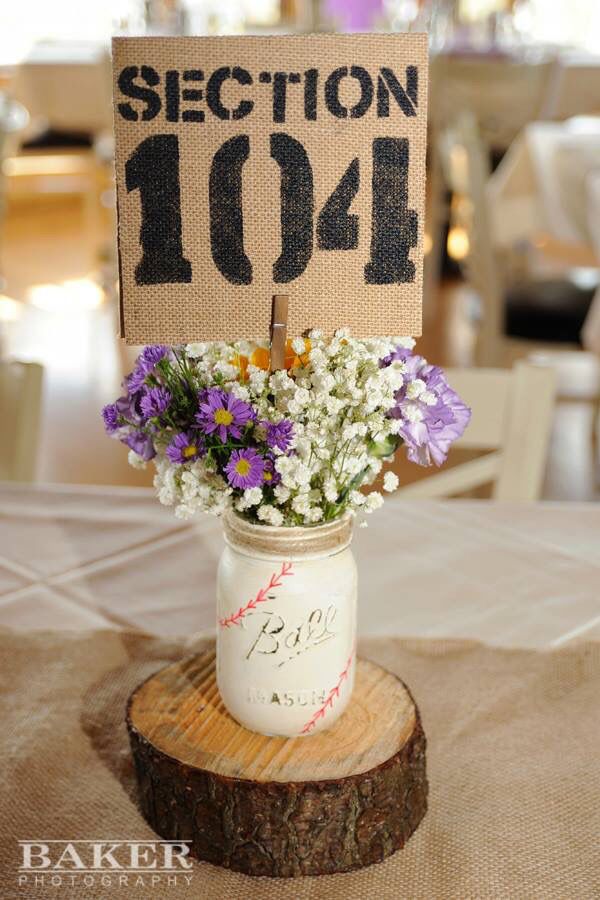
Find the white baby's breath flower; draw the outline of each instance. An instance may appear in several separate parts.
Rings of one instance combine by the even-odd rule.
[[[298,493],[292,500],[291,505],[293,510],[300,515],[304,515],[308,514],[310,507],[310,503],[307,495],[303,493]]]
[[[384,476],[383,483],[383,487],[385,491],[390,493],[394,491],[398,488],[399,484],[399,478],[395,473],[391,471],[387,471]]]
[[[310,333],[310,343],[297,336],[291,343],[293,353],[303,361],[293,368],[272,373],[249,362],[243,369],[240,358],[258,361],[263,354],[252,355],[258,346],[266,348],[268,343],[241,341],[193,342],[177,351],[181,363],[171,358],[188,383],[190,399],[204,389],[219,388],[252,407],[252,419],[238,435],[227,433],[227,451],[218,450],[218,433],[206,438],[208,453],[195,461],[170,462],[165,449],[173,439],[172,423],[152,435],[157,448],[155,486],[160,502],[176,507],[178,517],[186,518],[199,512],[221,515],[230,506],[250,519],[269,525],[315,524],[345,510],[371,512],[384,502],[379,493],[363,494],[357,487],[372,483],[382,468],[381,455],[392,455],[398,440],[394,439],[408,423],[422,422],[425,407],[438,403],[437,395],[427,389],[425,378],[406,379],[407,371],[422,372],[394,356],[399,346],[413,348],[413,338],[381,338],[362,340],[353,338],[347,329],[338,329],[333,337],[325,339],[317,328]],[[230,485],[224,468],[232,448],[255,449],[276,476],[257,487],[241,490]],[[194,403],[176,399],[179,430],[197,430]],[[281,447],[264,423],[278,424],[291,419],[292,427],[284,426]],[[392,491],[399,485],[394,473],[386,472],[382,489]],[[130,461],[135,467],[146,465],[140,456],[130,452]],[[131,429],[128,425],[116,437],[122,440]],[[402,401],[396,399],[402,387]]]
[[[239,371],[237,367],[228,361],[218,361],[214,367],[214,371],[227,379],[232,379],[237,378]]]
[[[309,357],[310,362],[314,369],[318,371],[325,368],[327,364],[327,358],[324,352],[318,346],[310,350]]]
[[[250,394],[248,388],[238,382],[233,382],[231,388],[231,393],[238,399],[242,400],[246,402],[250,400]]]
[[[278,484],[274,489],[274,494],[276,498],[281,504],[285,504],[289,498],[291,493],[289,488],[282,484]]]
[[[366,496],[359,491],[354,490],[349,493],[349,500],[351,504],[355,507],[360,507],[364,505],[366,501]]]
[[[174,514],[176,518],[187,520],[193,516],[196,510],[188,504],[181,503],[175,507]]]
[[[395,345],[399,346],[404,349],[412,350],[416,343],[415,339],[411,337],[403,336],[395,336],[392,340]]]
[[[364,505],[364,509],[366,513],[371,513],[378,509],[383,505],[384,501],[382,496],[380,492],[375,491],[371,491],[367,496]]]
[[[417,378],[409,382],[406,389],[406,395],[408,399],[413,400],[419,398],[420,396],[426,388],[425,382],[421,379]]]
[[[331,502],[335,502],[339,493],[337,483],[333,477],[328,477],[325,481],[323,487],[323,493],[327,501]]]
[[[405,404],[403,410],[404,415],[408,421],[414,424],[421,422],[423,419],[424,415],[421,409],[415,404]]]
[[[310,508],[305,515],[305,520],[307,523],[314,524],[322,520],[323,516],[323,509],[317,506],[313,506],[315,507]]]
[[[283,515],[277,508],[269,504],[261,504],[257,511],[257,517],[266,523],[273,526],[281,526],[283,523]]]
[[[133,450],[129,450],[128,457],[128,463],[132,468],[143,470],[147,468],[147,463],[142,456],[138,454]]]
[[[209,345],[204,342],[193,342],[186,345],[185,351],[187,356],[193,359],[203,357],[207,351]]]
[[[258,487],[252,487],[254,488],[249,488],[244,491],[244,498],[248,506],[253,506],[257,505],[261,502],[263,495],[262,488]]]
[[[300,337],[297,337],[292,340],[291,346],[293,350],[297,355],[301,355],[305,352],[306,348],[304,339]]]

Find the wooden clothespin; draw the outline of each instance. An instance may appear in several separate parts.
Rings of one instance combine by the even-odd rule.
[[[270,336],[271,345],[270,350],[270,368],[272,372],[278,370],[285,368],[285,357],[287,333],[288,309],[288,295],[274,295],[272,301],[272,306]]]

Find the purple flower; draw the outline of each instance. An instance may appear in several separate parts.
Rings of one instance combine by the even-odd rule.
[[[119,413],[116,402],[103,407],[102,414],[105,429],[108,434],[113,434],[118,429],[119,425],[118,417]]]
[[[451,444],[462,435],[470,419],[471,411],[450,387],[441,368],[427,364],[421,356],[411,354],[404,360],[406,364],[405,384],[396,394],[397,404],[388,415],[403,421],[399,433],[407,447],[407,455],[410,461],[423,465],[442,465],[446,458]],[[411,388],[411,383],[416,383],[418,389]]]
[[[273,423],[266,421],[261,423],[266,429],[266,444],[272,449],[276,448],[284,452],[288,450],[292,440],[294,428],[293,422],[284,419],[278,423]]]
[[[141,431],[135,431],[123,438],[123,442],[145,460],[150,460],[157,454],[150,436]]]
[[[168,347],[164,345],[151,345],[144,348],[138,359],[136,368],[146,375],[150,374],[154,369],[157,363],[167,355],[169,351]]]
[[[140,408],[143,415],[147,419],[153,417],[160,416],[168,407],[171,401],[172,397],[171,393],[165,388],[161,387],[154,387],[147,390],[140,400]]]
[[[171,441],[166,450],[166,454],[172,463],[181,464],[197,460],[204,452],[204,444],[200,436],[189,432],[183,432],[176,435]]]
[[[199,410],[196,416],[196,420],[203,428],[208,435],[217,431],[221,442],[225,443],[229,435],[237,438],[241,438],[241,430],[249,420],[254,419],[255,414],[250,405],[219,388],[211,388],[200,396]]]
[[[225,467],[225,472],[230,483],[233,487],[243,489],[251,488],[261,486],[263,481],[264,462],[260,455],[252,448],[247,448],[239,451],[235,449],[232,453],[229,461]]]
[[[412,352],[410,349],[397,345],[393,352],[387,356],[381,359],[379,364],[380,368],[388,367],[394,361],[406,362],[409,358],[413,358]]]
[[[128,392],[132,394],[136,393],[142,389],[145,385],[146,377],[152,373],[157,363],[169,353],[169,348],[163,345],[150,345],[145,348],[136,360],[136,364],[133,370],[125,379],[125,385]]]
[[[134,369],[125,379],[124,386],[129,394],[136,394],[144,387],[145,383],[146,374],[137,364]]]
[[[117,414],[125,420],[127,424],[141,425],[143,420],[140,411],[140,392],[132,394],[127,394],[117,399],[115,403]]]
[[[264,460],[263,481],[265,486],[274,487],[281,481],[281,476],[275,468],[275,463],[273,457],[267,456]]]

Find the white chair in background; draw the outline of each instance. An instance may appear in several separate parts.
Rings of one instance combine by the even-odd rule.
[[[451,125],[457,115],[466,112],[473,115],[488,150],[505,150],[527,123],[543,118],[552,94],[557,63],[551,59],[534,62],[517,62],[511,59],[465,58],[443,55],[432,58],[430,69],[430,95],[429,106],[432,128],[438,132]]]
[[[567,278],[535,278],[528,274],[517,279],[509,279],[501,265],[494,245],[486,187],[489,175],[489,162],[472,115],[464,113],[439,138],[438,146],[445,182],[453,193],[452,223],[465,231],[468,243],[468,252],[462,263],[467,281],[481,300],[481,315],[476,339],[475,360],[478,365],[509,365],[516,359],[535,352],[556,355],[556,351],[579,350],[578,337],[594,295],[594,287],[582,288]]]
[[[490,483],[492,487],[492,499],[500,501],[533,501],[540,497],[551,430],[557,376],[552,368],[518,362],[512,370],[492,369],[447,370],[449,382],[472,411],[472,419],[464,434],[454,445],[466,449],[490,451],[476,459],[451,467],[399,489],[395,494],[402,498],[433,498],[455,496]]]
[[[445,230],[449,212],[446,196],[448,186],[440,175],[440,140],[445,131],[454,124],[457,118],[466,115],[472,119],[484,145],[486,173],[493,151],[505,151],[525,125],[544,116],[548,104],[556,69],[556,62],[550,59],[533,62],[518,62],[513,59],[467,58],[441,54],[432,57],[430,67],[428,113],[429,128],[427,196],[425,221],[427,244],[424,266],[423,319],[428,323],[437,315]],[[494,359],[488,359],[486,365],[495,365]]]
[[[26,482],[35,480],[37,456],[38,451],[41,411],[43,368],[38,364],[13,361],[0,361],[0,480],[9,480]]]

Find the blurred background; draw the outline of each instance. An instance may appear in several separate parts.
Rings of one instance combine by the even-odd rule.
[[[127,485],[151,484],[151,473],[130,469],[124,447],[104,437],[99,408],[115,398],[137,352],[118,341],[109,40],[114,34],[249,34],[351,31],[428,32],[431,52],[424,312],[424,334],[416,347],[434,363],[462,369],[460,382],[477,411],[474,439],[452,461],[477,467],[480,452],[509,446],[505,483],[512,483],[511,498],[519,498],[520,442],[534,443],[522,460],[536,460],[522,499],[600,499],[600,464],[597,442],[600,393],[600,4],[595,0],[288,0],[90,0],[23,0],[2,6],[0,22],[0,478],[24,481]],[[523,359],[555,373],[554,387],[534,380],[490,381],[489,368],[509,370]],[[470,488],[468,480],[442,483],[441,492],[454,495]],[[426,474],[395,464],[404,483]],[[476,471],[493,484],[497,472],[486,463]]]

